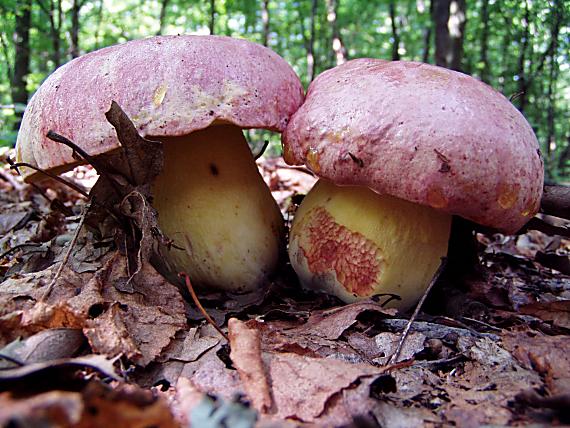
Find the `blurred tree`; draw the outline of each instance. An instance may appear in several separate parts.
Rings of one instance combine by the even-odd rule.
[[[14,65],[11,73],[11,92],[12,102],[16,105],[20,104],[25,105],[28,100],[27,79],[30,72],[30,40],[32,0],[17,0],[15,12],[15,28],[13,36],[14,46]],[[22,112],[18,109],[14,109],[17,113],[17,119],[13,125],[14,129],[18,130]],[[9,63],[7,62],[5,67],[9,68]]]
[[[433,4],[433,16],[435,27],[435,64],[458,71],[462,70],[463,43],[466,17],[465,4],[465,0],[432,0]]]

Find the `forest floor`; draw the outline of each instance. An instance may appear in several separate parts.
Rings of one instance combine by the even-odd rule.
[[[383,427],[500,426],[546,426],[570,424],[570,240],[533,231],[516,236],[478,234],[480,267],[460,280],[443,275],[411,329],[398,358],[389,362],[410,316],[382,306],[381,299],[344,305],[334,299],[301,290],[289,265],[284,262],[275,278],[261,291],[248,295],[199,294],[208,315],[229,335],[229,342],[208,323],[184,290],[167,282],[148,262],[139,260],[136,281],[132,281],[128,245],[117,249],[115,236],[99,237],[83,216],[86,198],[53,179],[33,186],[23,183],[6,164],[0,171],[0,392],[0,426],[246,427],[317,426]],[[309,174],[286,166],[281,159],[259,160],[260,169],[288,221],[294,216],[294,195],[305,193],[315,181]],[[89,167],[78,167],[64,177],[87,189],[92,187],[98,175]]]

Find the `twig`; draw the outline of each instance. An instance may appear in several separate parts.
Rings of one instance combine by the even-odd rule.
[[[11,169],[16,169],[22,167],[30,168],[47,176],[69,187],[82,195],[86,198],[89,198],[89,194],[83,189],[75,184],[64,179],[59,176],[54,174],[50,172],[34,166],[28,163],[22,162],[15,163],[11,162]]]
[[[91,202],[90,201],[84,206],[80,221],[76,229],[72,239],[61,263],[55,275],[49,285],[46,291],[42,297],[40,301],[45,302],[49,297],[54,287],[70,257],[71,253],[77,242],[79,235],[91,206]]]
[[[442,257],[440,265],[422,296],[416,307],[401,336],[400,340],[396,349],[388,361],[388,364],[392,364],[396,362],[400,354],[406,339],[410,331],[412,325],[419,313],[429,293],[445,268],[447,260],[446,257]]]
[[[22,243],[11,248],[0,254],[0,260],[4,258],[13,252],[14,252],[22,248],[24,248],[28,246],[33,247],[40,247],[44,245],[41,243]]]
[[[54,201],[50,199],[40,186],[39,186],[33,182],[29,184],[43,197],[51,204]],[[13,160],[7,156],[6,160],[11,167],[15,164]],[[17,175],[23,176],[21,172],[18,168],[17,166],[13,169],[19,174]]]
[[[189,277],[185,272],[179,273],[179,277],[184,278],[187,288],[190,293],[193,300],[199,310],[205,318],[226,340],[229,344],[229,337],[219,328],[215,322],[209,315],[203,307],[200,302],[194,290]]]
[[[70,148],[77,154],[92,166],[100,175],[104,169],[95,157],[90,155],[80,147],[67,138],[51,130],[49,130],[45,136],[55,142],[62,144]]]
[[[265,139],[267,140],[264,140],[264,144],[263,145],[259,151],[254,157],[254,160],[257,160],[263,155],[267,148],[269,144],[269,140]]]
[[[468,317],[462,317],[463,320],[477,324],[478,324],[491,330],[499,332],[502,332],[502,329],[496,327],[484,322],[483,321]]]

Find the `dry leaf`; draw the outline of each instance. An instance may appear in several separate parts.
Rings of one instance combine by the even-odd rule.
[[[228,321],[228,331],[231,350],[230,357],[239,374],[241,380],[248,395],[253,402],[253,407],[262,413],[267,412],[272,406],[272,401],[265,367],[262,360],[261,349],[261,341],[259,332],[255,329],[247,327],[245,323],[234,318]]]
[[[276,416],[282,419],[293,418],[306,422],[312,422],[322,414],[328,401],[334,396],[352,385],[362,377],[382,374],[384,369],[362,364],[352,364],[339,361],[305,357],[294,354],[276,353],[264,353],[264,362],[268,369],[273,397],[276,409]]]
[[[391,317],[395,315],[397,311],[394,309],[389,309],[383,308],[379,303],[368,301],[354,303],[347,305],[321,311],[314,311],[305,324],[296,330],[297,334],[303,332],[311,335],[333,340],[337,339],[350,327],[355,324],[358,315],[366,311],[371,311],[379,314],[380,316]]]
[[[538,335],[533,337],[523,333],[508,333],[503,336],[503,341],[505,346],[520,363],[524,367],[530,370],[534,370],[544,377],[545,383],[551,395],[567,394],[570,393],[570,357],[568,336],[548,336]]]
[[[85,338],[81,332],[82,330],[61,328],[59,329],[50,329],[42,331],[24,340],[19,339],[9,344],[0,351],[1,356],[7,356],[17,361],[22,364],[28,364],[73,357],[80,348],[85,342]],[[0,368],[10,367],[14,363],[0,361]]]

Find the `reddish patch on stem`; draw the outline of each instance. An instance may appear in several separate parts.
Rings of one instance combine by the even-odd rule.
[[[309,243],[308,248],[302,248],[311,272],[316,275],[334,271],[339,282],[347,291],[358,296],[367,296],[373,293],[374,285],[380,272],[380,252],[375,243],[358,232],[354,232],[335,222],[333,217],[323,208],[319,207],[308,212],[308,235]]]

